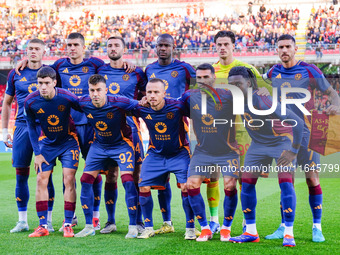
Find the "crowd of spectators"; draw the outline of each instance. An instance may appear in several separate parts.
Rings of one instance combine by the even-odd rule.
[[[57,5],[54,9],[49,9],[39,6],[34,6],[23,8],[9,8],[3,3],[0,7],[0,56],[6,56],[21,53],[25,50],[28,41],[32,38],[39,38],[45,41],[47,45],[47,55],[62,55],[65,49],[65,37],[71,32],[76,31],[85,35],[87,39],[88,50],[100,55],[105,53],[105,39],[114,34],[121,34],[126,42],[128,52],[133,54],[137,51],[145,56],[154,48],[157,36],[163,33],[171,33],[176,40],[177,48],[190,52],[213,51],[213,38],[218,30],[232,30],[236,35],[236,50],[242,51],[246,49],[251,50],[255,47],[263,51],[273,49],[277,39],[282,33],[289,33],[294,35],[299,19],[299,9],[267,9],[264,5],[255,13],[252,8],[247,14],[240,13],[236,16],[225,16],[221,18],[204,16],[204,7],[202,11],[198,2],[196,12],[188,10],[186,15],[176,15],[172,13],[160,13],[156,15],[138,15],[106,16],[100,13],[84,8],[80,18],[74,18],[62,19]]]
[[[310,18],[308,24],[308,28],[306,34],[307,38],[307,43],[306,48],[308,49],[315,50],[321,44],[322,48],[327,49],[332,49],[339,48],[340,44],[340,7],[337,11],[333,5],[327,7],[326,6],[322,8],[320,5],[318,9],[312,8]]]

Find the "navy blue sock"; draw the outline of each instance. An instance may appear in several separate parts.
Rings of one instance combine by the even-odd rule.
[[[93,214],[94,195],[93,192],[93,184],[96,178],[89,174],[85,173],[84,172],[80,180],[82,185],[80,198],[83,211],[85,216],[86,224],[92,224]]]
[[[130,221],[129,225],[136,225],[137,215],[137,200],[138,202],[137,195],[137,191],[134,183],[133,176],[130,174],[125,174],[121,176],[122,181],[125,191],[125,199],[128,210],[129,217]]]
[[[194,218],[195,216],[193,211],[190,205],[188,194],[188,192],[182,192],[182,205],[185,213],[186,219],[186,228],[193,228],[195,227]]]
[[[321,223],[322,213],[322,207],[323,197],[322,190],[320,184],[314,187],[309,187],[309,201],[313,217],[313,223],[317,223],[319,224]]]
[[[47,219],[48,205],[48,201],[38,201],[37,203],[36,201],[36,206],[37,214],[39,218],[39,225],[46,225],[47,223]]]
[[[143,215],[145,224],[145,227],[153,227],[153,220],[152,216],[153,208],[153,200],[151,195],[151,191],[147,192],[139,192],[139,200],[140,202]]]
[[[137,224],[141,224],[143,223],[142,212],[139,199],[139,191],[138,184],[135,184],[137,192],[138,197],[136,198],[138,198],[137,205]]]
[[[53,209],[54,202],[55,192],[54,186],[52,178],[52,174],[51,172],[49,179],[49,181],[47,187],[49,195],[48,206],[48,211],[52,211]]]
[[[292,174],[290,173],[279,173],[278,175],[280,188],[281,190],[281,199],[283,214],[285,222],[285,226],[289,227],[293,226],[295,217],[296,205],[296,197],[295,190],[293,184]]]
[[[71,202],[65,201],[64,203],[64,207],[65,223],[67,224],[71,224],[72,222],[72,218],[73,218],[76,206],[76,203],[75,202]]]
[[[108,216],[108,222],[115,223],[115,213],[117,197],[118,197],[117,183],[116,182],[114,183],[105,183],[105,189],[104,194],[106,209]]]
[[[165,190],[159,190],[158,193],[158,199],[160,207],[160,209],[162,213],[163,221],[171,221],[171,200],[172,196],[171,187],[169,181],[168,181],[165,186]]]
[[[18,210],[19,211],[27,211],[27,205],[29,200],[30,192],[29,194],[28,180],[30,171],[29,167],[27,168],[16,168],[16,184],[15,193]]]
[[[232,223],[234,215],[236,210],[238,199],[237,193],[237,189],[236,188],[232,191],[224,190],[225,194],[224,203],[224,218],[223,225],[227,227],[230,227]]]
[[[205,204],[202,196],[200,192],[200,188],[195,188],[197,189],[188,189],[189,201],[191,207],[201,227],[204,227],[208,225],[206,217],[205,206]]]
[[[94,204],[93,211],[99,211],[101,198],[102,184],[102,176],[99,174],[95,180],[93,184],[94,200]]]
[[[257,181],[257,177],[256,177],[250,173],[243,173],[242,178],[241,202],[242,206],[242,211],[243,211],[246,222],[246,224],[252,224],[256,223],[256,208],[257,202],[256,191],[255,186]]]

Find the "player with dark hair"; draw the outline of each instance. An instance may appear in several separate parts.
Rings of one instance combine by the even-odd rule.
[[[112,36],[107,41],[107,54],[110,59],[110,63],[104,65],[98,69],[98,74],[102,75],[105,78],[108,89],[108,94],[120,96],[124,96],[130,99],[138,99],[145,94],[145,88],[147,80],[145,75],[142,69],[138,67],[132,72],[128,74],[124,68],[123,56],[125,47],[124,41],[122,37]],[[109,170],[106,176],[105,189],[104,195],[106,208],[108,215],[108,220],[104,227],[100,232],[105,234],[116,230],[115,217],[115,211],[118,192],[117,190],[118,167]],[[135,154],[135,162],[134,179],[137,189],[141,165],[144,157],[143,144],[139,127],[139,121],[135,117],[129,116],[127,118],[127,123],[131,128]],[[140,234],[144,228],[140,206],[138,203],[137,222],[137,227]]]
[[[209,64],[203,64],[197,67],[196,78],[199,89],[193,89],[186,92],[182,97],[190,114],[193,124],[193,128],[197,141],[193,155],[190,162],[187,185],[190,204],[201,226],[201,235],[195,240],[200,241],[207,241],[213,237],[213,233],[206,219],[205,204],[200,191],[200,187],[205,178],[213,179],[217,179],[222,169],[225,196],[224,201],[224,220],[220,235],[220,241],[229,241],[231,228],[238,200],[236,186],[239,169],[239,153],[235,136],[235,126],[217,126],[213,125],[215,119],[226,119],[235,121],[235,117],[233,114],[232,97],[231,92],[224,89],[215,89],[215,79],[214,68]],[[203,107],[206,107],[206,113],[203,112]],[[205,97],[206,103],[202,104]]]
[[[298,48],[295,43],[295,39],[291,35],[285,34],[278,37],[277,49],[281,64],[276,64],[263,75],[264,79],[270,81],[273,88],[278,88],[278,99],[281,99],[281,88],[287,87],[302,88],[314,92],[316,88],[327,95],[331,104],[326,110],[326,114],[339,114],[340,100],[337,93],[328,82],[319,68],[314,65],[296,59],[295,54]],[[303,140],[297,156],[297,164],[302,166],[303,170],[305,171],[306,181],[309,191],[309,201],[313,217],[312,241],[316,242],[321,242],[325,241],[321,228],[322,208],[322,203],[323,197],[318,174],[320,162],[320,155],[309,149],[308,147],[310,136],[310,118],[306,116],[294,105],[288,105],[288,108],[301,118],[305,120]],[[279,239],[284,237],[285,227],[283,213],[281,208],[282,223],[280,227],[271,235],[266,236],[266,239]],[[312,110],[314,107],[314,98],[312,97],[309,102],[305,103],[306,110]],[[303,98],[303,93],[288,93],[289,97],[296,99]]]
[[[79,148],[70,114],[71,108],[79,110],[78,100],[76,96],[64,89],[56,88],[56,71],[50,67],[46,66],[40,69],[37,74],[37,78],[39,90],[32,93],[27,97],[24,104],[26,117],[28,125],[29,135],[35,155],[35,168],[37,175],[36,204],[37,213],[40,221],[39,226],[29,237],[39,237],[49,235],[47,227],[48,194],[47,185],[51,172],[56,164],[56,160],[58,157],[62,164],[63,174],[63,181],[65,186],[64,199],[64,205],[65,223],[63,229],[64,237],[74,237],[73,230],[71,226],[76,203],[75,176],[79,161]],[[39,121],[41,128],[41,135],[37,130],[37,121]]]
[[[16,169],[16,182],[15,195],[17,203],[19,218],[17,225],[9,232],[13,233],[30,230],[27,221],[27,206],[30,194],[28,184],[28,180],[30,172],[30,167],[33,151],[28,135],[27,123],[23,114],[24,110],[24,101],[27,96],[38,88],[37,79],[36,75],[38,71],[42,66],[42,58],[45,52],[45,43],[39,39],[33,39],[29,41],[27,48],[28,62],[27,67],[23,70],[21,75],[16,74],[14,69],[9,72],[7,85],[2,107],[2,128],[3,140],[6,146],[13,149],[12,158],[12,164]],[[52,224],[52,212],[54,201],[54,188],[52,180],[52,177],[49,178],[48,189],[49,196],[48,203],[48,212],[47,221],[49,233],[54,231]],[[17,113],[15,119],[15,126],[13,140],[10,134],[8,134],[8,125],[10,117],[12,103],[14,100],[14,96],[16,96],[17,102]]]
[[[173,58],[173,52],[176,46],[173,37],[168,34],[162,34],[157,38],[156,51],[158,58],[158,60],[150,64],[146,67],[145,72],[147,79],[157,78],[162,79],[165,84],[166,97],[179,98],[188,88],[189,90],[190,80],[195,77],[195,70],[191,65]],[[168,180],[164,190],[159,190],[158,198],[163,219],[163,225],[160,229],[155,231],[156,234],[169,233],[174,232],[174,228],[171,221],[171,209],[170,205],[171,199],[171,188]]]
[[[138,233],[136,224],[137,216],[137,192],[133,178],[134,163],[135,165],[133,144],[132,142],[131,129],[126,123],[126,113],[135,107],[139,102],[122,97],[107,95],[108,88],[106,86],[106,81],[104,77],[96,73],[89,78],[89,95],[81,97],[79,100],[80,107],[85,114],[89,122],[94,129],[96,138],[90,148],[88,156],[86,160],[84,172],[81,178],[82,189],[81,192],[81,203],[85,215],[86,223],[85,228],[74,236],[79,237],[84,237],[96,234],[92,223],[94,200],[93,184],[99,173],[103,170],[110,169],[109,165],[114,164],[119,166],[123,185],[126,193],[125,198],[130,220],[129,226],[129,230],[125,238],[136,238]]]
[[[244,66],[251,69],[255,76],[256,76],[259,87],[263,87],[270,91],[271,91],[271,87],[265,83],[257,69],[253,66],[249,64],[234,58],[233,53],[235,46],[235,34],[230,31],[224,31],[222,30],[217,33],[214,38],[214,41],[219,58],[218,62],[212,65],[215,69],[216,77],[216,84],[227,84],[227,80],[229,72],[233,67],[238,66]],[[211,216],[210,226],[213,233],[219,230],[218,215],[218,208],[220,195],[219,191],[218,178],[213,178],[208,185],[207,191],[209,207]],[[236,125],[236,139],[238,142],[238,147],[240,151],[240,165],[242,166],[244,162],[245,155],[250,145],[251,140],[247,132],[244,127],[240,125]],[[238,116],[236,118],[236,122],[240,122],[242,117]],[[245,221],[243,221],[243,226],[245,226]]]
[[[259,242],[259,238],[256,227],[255,211],[257,202],[255,186],[259,175],[263,172],[265,167],[268,169],[274,158],[277,163],[278,169],[278,179],[280,184],[282,205],[286,227],[284,235],[283,246],[295,246],[293,231],[296,203],[296,197],[293,184],[294,168],[291,164],[296,157],[302,140],[302,133],[303,121],[296,115],[292,111],[288,110],[285,116],[281,114],[281,105],[279,104],[271,115],[258,115],[252,112],[247,104],[248,92],[248,88],[252,88],[252,103],[254,109],[268,110],[272,108],[272,98],[269,96],[259,96],[256,92],[258,88],[255,76],[251,70],[245,67],[234,67],[229,71],[228,83],[238,87],[242,92],[244,96],[244,103],[245,110],[242,116],[247,130],[252,140],[252,142],[248,150],[245,158],[244,169],[242,177],[241,201],[246,223],[246,230],[242,235],[230,238],[230,242],[235,242],[239,243],[248,242]],[[295,120],[295,126],[283,126],[279,123],[286,119]],[[265,123],[260,127],[252,122],[255,121]],[[293,140],[289,139],[293,134]]]
[[[152,212],[153,212],[153,201],[151,191],[151,187],[165,187],[170,173],[174,173],[182,192],[182,203],[186,218],[186,228],[185,239],[196,239],[194,220],[194,215],[189,203],[186,185],[187,177],[187,172],[190,159],[190,150],[183,117],[189,115],[185,110],[185,105],[180,101],[173,99],[165,98],[166,93],[165,88],[166,85],[161,78],[150,79],[146,87],[146,97],[150,107],[137,106],[132,113],[137,117],[142,117],[148,128],[150,137],[148,150],[142,165],[139,187],[139,198],[145,222],[145,230],[138,238],[145,239],[154,236]]]

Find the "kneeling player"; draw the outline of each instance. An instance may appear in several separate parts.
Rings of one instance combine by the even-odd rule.
[[[231,226],[234,216],[238,200],[236,186],[239,167],[239,157],[235,135],[235,126],[224,125],[214,126],[213,123],[215,119],[229,119],[236,120],[232,113],[232,99],[231,92],[223,89],[214,89],[216,77],[214,68],[209,64],[203,64],[197,67],[196,76],[197,81],[202,91],[196,89],[188,91],[182,96],[182,100],[186,103],[187,111],[190,111],[190,117],[193,121],[193,127],[198,143],[195,148],[190,164],[189,171],[189,175],[187,184],[190,204],[201,226],[202,231],[200,236],[195,240],[200,241],[206,241],[212,238],[213,234],[207,221],[205,210],[205,204],[200,191],[200,186],[205,178],[215,177],[215,173],[222,172],[224,179],[224,189],[225,193],[224,206],[224,221],[220,233],[220,241],[229,241]],[[206,101],[206,109],[207,113],[202,114],[201,110],[202,106],[202,98],[212,93],[216,93],[212,97],[208,97]],[[215,100],[220,101],[215,105]],[[210,171],[213,169],[217,171]]]
[[[228,80],[229,84],[237,86],[242,90],[245,100],[244,104],[245,108],[243,119],[249,123],[245,124],[252,141],[245,158],[244,170],[242,174],[242,180],[241,201],[246,223],[246,232],[239,236],[230,238],[230,242],[235,242],[239,243],[248,242],[259,242],[259,238],[256,227],[255,213],[256,203],[257,203],[255,186],[260,173],[263,171],[263,166],[270,166],[274,158],[277,162],[279,183],[281,190],[281,198],[285,222],[286,226],[284,235],[283,246],[295,246],[293,231],[296,203],[296,197],[293,182],[293,174],[294,168],[291,164],[295,159],[302,140],[303,121],[288,109],[286,117],[280,114],[281,108],[280,103],[271,115],[257,115],[250,111],[247,102],[247,92],[249,87],[258,90],[255,77],[250,69],[243,67],[235,67],[230,70]],[[252,97],[253,107],[256,109],[267,110],[272,107],[272,99],[268,96],[260,96],[253,92]],[[285,119],[296,120],[296,126],[292,127],[285,127],[279,124]],[[251,125],[255,119],[265,124],[260,127],[257,125]],[[293,142],[287,137],[293,132]],[[267,121],[269,118],[271,122]]]
[[[81,201],[86,221],[86,227],[74,236],[79,237],[83,237],[96,234],[92,223],[94,198],[93,189],[93,184],[100,171],[107,168],[107,162],[112,160],[116,162],[120,168],[122,181],[126,192],[125,197],[130,221],[129,226],[129,230],[125,238],[136,238],[138,233],[136,223],[137,209],[137,191],[133,180],[134,158],[133,144],[131,138],[131,130],[126,124],[126,112],[134,109],[139,102],[122,97],[107,95],[106,79],[102,76],[97,74],[90,76],[89,83],[89,91],[90,95],[82,97],[79,101],[80,106],[82,110],[86,115],[89,122],[93,127],[95,131],[95,140],[91,146],[86,161],[86,165],[81,180],[82,187],[81,194]]]
[[[65,214],[64,237],[73,237],[74,235],[71,226],[72,219],[75,209],[76,201],[75,176],[78,165],[79,157],[79,146],[74,133],[71,132],[70,112],[71,108],[79,109],[77,97],[66,90],[59,88],[55,88],[56,82],[56,73],[51,67],[43,67],[38,71],[37,75],[39,90],[28,96],[25,101],[25,109],[27,121],[29,128],[29,135],[35,155],[35,169],[37,173],[36,206],[38,216],[40,222],[39,227],[28,237],[37,237],[49,235],[47,227],[48,195],[47,184],[57,158],[61,161],[63,170],[65,190],[64,195],[65,204],[64,205]],[[42,133],[41,137],[36,130],[37,123],[36,120],[40,122]]]
[[[153,200],[150,191],[152,187],[163,186],[167,184],[168,177],[170,173],[174,173],[180,186],[182,193],[182,203],[186,216],[186,228],[185,239],[196,239],[194,223],[194,215],[188,200],[188,193],[186,188],[187,172],[190,159],[190,152],[183,120],[183,116],[187,115],[184,105],[181,101],[165,98],[165,83],[160,79],[151,79],[146,86],[146,94],[147,100],[151,107],[149,108],[139,106],[133,112],[134,116],[143,118],[148,128],[150,134],[149,149],[143,162],[141,172],[139,187],[140,192],[139,197],[145,223],[145,231],[137,238],[145,239],[155,235],[152,216],[153,206]],[[165,222],[170,226],[172,222]]]

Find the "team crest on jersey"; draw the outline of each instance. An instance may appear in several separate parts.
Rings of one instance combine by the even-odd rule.
[[[302,74],[299,73],[295,75],[295,80],[300,80],[302,78]]]
[[[59,105],[58,108],[59,111],[61,112],[65,111],[66,107],[63,105]]]
[[[112,82],[109,86],[109,90],[111,94],[116,94],[120,91],[120,87],[118,83],[113,82],[113,84]]]
[[[83,66],[85,67],[82,67],[82,70],[85,74],[86,73],[90,70],[89,69],[87,66]]]
[[[175,78],[178,76],[178,72],[176,71],[172,71],[171,74],[172,77]]]
[[[47,119],[47,120],[50,125],[55,126],[59,124],[59,120],[58,116],[54,115],[50,115]]]
[[[69,83],[73,86],[78,86],[80,83],[81,82],[81,78],[77,75],[72,75],[69,80]]]
[[[161,122],[157,122],[155,126],[156,131],[159,133],[165,133],[167,131],[167,127],[165,123]]]
[[[130,78],[129,74],[124,74],[122,77],[122,78],[124,81],[128,81]]]
[[[106,123],[102,121],[97,121],[95,126],[96,126],[97,129],[101,131],[105,131],[107,128],[108,127]]]
[[[222,109],[222,104],[218,103],[216,104],[215,105],[215,110],[217,111],[221,111]]]
[[[38,84],[34,83],[32,83],[28,88],[28,92],[31,93],[37,90],[38,90]]]
[[[289,87],[290,89],[291,85],[289,82],[285,82],[281,85],[282,89],[284,87]]]
[[[174,117],[174,113],[172,112],[168,112],[166,115],[167,119],[173,119]]]
[[[208,114],[204,115],[203,114],[201,119],[204,124],[208,126],[213,124],[214,119],[212,115]]]
[[[108,119],[113,119],[114,115],[112,112],[108,112],[107,115],[106,115]]]

